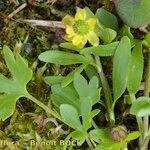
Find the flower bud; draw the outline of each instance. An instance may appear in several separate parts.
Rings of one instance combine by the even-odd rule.
[[[125,126],[119,126],[112,128],[110,134],[112,140],[116,141],[120,141],[125,139],[127,135],[127,130]]]

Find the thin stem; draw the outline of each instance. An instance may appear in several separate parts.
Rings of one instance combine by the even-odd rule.
[[[147,150],[148,148],[148,144],[150,139],[149,135],[148,137],[147,135],[144,141],[143,145],[140,150]]]
[[[98,129],[99,128],[96,124],[92,118],[92,124],[95,129]]]
[[[148,51],[148,59],[146,73],[145,85],[144,92],[144,96],[145,96],[149,97],[150,89],[150,48]],[[147,135],[149,127],[149,116],[145,116],[144,119],[144,143],[142,144],[144,144],[142,148],[142,150],[144,150],[143,148],[144,146],[145,150],[147,149],[149,141],[149,138],[147,138]]]
[[[42,108],[48,113],[50,114],[61,121],[62,121],[62,120],[58,114],[57,114],[52,110],[44,104],[31,95],[30,94],[26,94],[26,97],[33,101],[35,103]]]
[[[95,56],[96,66],[97,64],[97,70],[102,84],[102,88],[104,93],[105,99],[105,103],[108,114],[109,120],[111,125],[114,125],[115,121],[114,112],[113,113],[111,107],[112,103],[112,98],[110,88],[104,73],[103,70],[99,56]]]
[[[89,138],[87,136],[86,140],[87,144],[88,144],[89,148],[93,149],[93,146]]]
[[[136,119],[138,126],[139,132],[141,133],[141,137],[139,139],[139,147],[141,147],[143,143],[144,132],[143,125],[143,121],[141,117],[136,117]],[[132,104],[136,99],[135,94],[131,93],[129,93],[131,101],[132,101]]]

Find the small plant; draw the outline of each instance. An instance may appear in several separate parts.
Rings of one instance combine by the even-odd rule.
[[[150,35],[149,33],[141,40],[135,38],[132,34],[129,27],[125,25],[119,30],[117,18],[114,15],[102,8],[98,9],[95,14],[87,7],[83,8],[85,9],[77,8],[76,16],[66,15],[62,20],[63,25],[64,23],[66,34],[64,38],[67,42],[61,43],[59,48],[45,51],[38,56],[39,60],[47,64],[50,63],[63,66],[76,65],[75,69],[65,76],[60,75],[50,76],[44,76],[43,79],[46,84],[50,86],[51,90],[50,98],[52,105],[51,109],[48,104],[45,104],[38,100],[29,93],[27,89],[27,84],[31,81],[33,73],[31,69],[28,67],[27,62],[19,53],[13,53],[8,46],[4,45],[3,50],[4,57],[7,67],[10,72],[10,76],[6,77],[0,73],[0,118],[3,122],[15,113],[16,102],[22,97],[30,100],[42,108],[48,115],[52,116],[67,125],[71,129],[68,135],[64,138],[66,143],[70,140],[77,140],[80,144],[81,148],[84,142],[89,148],[99,150],[118,150],[127,149],[129,142],[138,138],[139,138],[139,145],[140,150],[147,150],[150,137],[149,119],[150,111],[150,100],[149,96],[150,90]],[[150,4],[147,0],[140,1],[136,0],[136,4],[130,1],[129,2],[118,0],[114,0],[118,12],[120,16],[126,23],[132,27],[139,27],[149,23],[149,13],[144,17],[139,14],[143,12],[143,7],[148,7]],[[138,131],[128,131],[127,127],[120,122],[118,122],[118,115],[116,109],[118,101],[122,102],[124,106],[130,106],[128,113],[136,118],[138,129]],[[109,80],[104,72],[102,57],[105,61],[109,57],[111,65],[110,69]],[[99,116],[104,116],[106,127],[102,126],[98,126],[96,120]],[[136,15],[142,19],[137,20],[133,17],[128,17],[135,11],[139,11]],[[146,67],[144,65],[143,49],[145,49],[148,58],[146,62],[145,61]],[[139,93],[142,80],[144,83],[144,92]],[[63,150],[67,149],[67,145],[63,145]],[[130,7],[129,11],[125,10],[128,5]]]

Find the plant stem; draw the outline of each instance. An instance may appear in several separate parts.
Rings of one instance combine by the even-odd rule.
[[[87,136],[86,141],[90,149],[93,149],[93,146],[89,138]]]
[[[141,117],[137,117],[136,115],[136,119],[138,126],[139,132],[141,133],[141,137],[139,139],[139,146],[140,148],[143,144],[144,132],[143,125],[143,121]],[[132,104],[136,99],[135,94],[131,93],[129,93],[131,101],[132,101]]]
[[[150,89],[150,48],[148,51],[148,59],[146,72],[145,85],[144,92],[144,96],[145,96],[149,97]],[[148,148],[149,138],[147,138],[147,135],[149,127],[149,116],[145,116],[144,119],[144,143],[142,144],[144,144],[142,148],[142,150],[145,150]],[[145,142],[146,141],[148,142]],[[144,149],[143,148],[144,146]]]
[[[92,118],[92,124],[95,129],[98,129],[99,128],[96,124]]]
[[[112,127],[115,123],[115,118],[113,110],[111,109],[112,105],[111,107],[112,103],[112,98],[110,88],[104,73],[103,70],[101,62],[99,56],[95,56],[95,59],[98,73],[102,84],[102,88],[104,93],[105,99],[105,103],[109,119],[110,124]]]
[[[44,104],[28,93],[27,95],[26,93],[26,97],[33,101],[35,103],[42,108],[48,113],[50,114],[61,121],[62,121],[62,120],[58,114],[57,114],[52,110]]]

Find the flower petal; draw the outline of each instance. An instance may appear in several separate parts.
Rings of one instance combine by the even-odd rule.
[[[91,18],[87,21],[90,28],[94,27],[94,26],[96,23],[96,19],[95,18]]]
[[[77,13],[75,14],[75,18],[76,22],[78,20],[86,20],[86,13],[85,9],[77,8]]]
[[[66,34],[67,33],[69,37],[73,37],[75,33],[72,26],[67,26],[66,30]]]
[[[64,38],[66,41],[72,41],[72,37],[71,37],[67,35],[65,35]]]
[[[67,15],[62,19],[62,23],[65,25],[73,26],[72,25],[74,24],[75,20],[72,16],[68,15]]]
[[[95,32],[93,31],[91,31],[91,33],[90,31],[88,35],[87,33],[87,38],[90,44],[94,46],[98,46],[99,44],[99,39]]]
[[[82,42],[83,39],[82,36],[78,35],[75,35],[73,38],[72,42],[73,44],[74,45],[78,47]]]
[[[87,42],[87,38],[86,37],[82,37],[82,41],[78,46],[79,48],[83,48]]]

